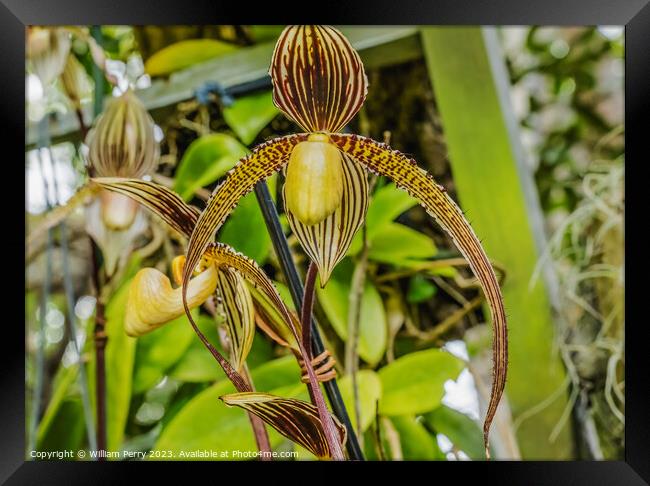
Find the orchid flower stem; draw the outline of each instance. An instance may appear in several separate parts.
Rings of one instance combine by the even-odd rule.
[[[286,277],[295,307],[302,308],[303,296],[303,287],[291,255],[290,249],[280,224],[277,211],[266,183],[262,181],[255,186],[255,192],[276,253],[280,262],[281,268]],[[349,458],[353,460],[364,460],[364,457],[341,396],[336,380],[333,379],[323,383],[334,413],[339,420],[346,428],[348,432],[346,445]],[[311,345],[314,355],[320,355],[325,349],[318,328],[311,318]],[[313,376],[313,367],[307,358],[305,364],[308,374]],[[321,397],[320,389],[316,383],[315,389]],[[311,382],[313,378],[309,376]]]
[[[100,250],[93,240],[89,238],[91,244],[92,262],[92,276],[96,299],[94,336],[96,364],[95,369],[96,390],[97,448],[99,451],[106,450],[107,445],[106,434],[106,389],[105,350],[108,339],[105,330],[105,308],[102,296],[102,290],[100,274]],[[106,461],[105,457],[101,456],[97,457],[99,461]]]
[[[319,416],[324,430],[325,436],[332,454],[333,460],[344,460],[343,452],[340,446],[335,427],[331,416],[328,410],[317,378],[312,364],[311,341],[310,337],[311,333],[312,316],[315,282],[318,271],[315,264],[311,262],[306,275],[303,299],[301,310],[301,324],[303,344],[301,348],[304,360],[304,364],[309,380],[307,384],[312,402],[317,407]]]

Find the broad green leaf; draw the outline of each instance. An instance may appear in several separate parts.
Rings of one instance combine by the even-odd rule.
[[[444,383],[448,380],[455,380],[465,366],[462,360],[447,352],[439,349],[431,349],[404,355],[378,371],[382,386],[382,396],[379,406],[379,410],[382,415],[411,415],[424,413],[439,406],[444,395]]]
[[[159,382],[169,368],[173,366],[182,356],[196,337],[185,315],[168,323],[155,331],[144,335],[137,340],[133,389],[134,394],[142,393]],[[195,320],[199,317],[197,308],[192,313]]]
[[[444,435],[453,443],[455,447],[463,451],[472,459],[485,459],[485,452],[483,443],[482,432],[480,425],[470,417],[458,411],[452,409],[443,405],[423,416],[426,422],[436,433],[440,433]]]
[[[285,26],[283,25],[251,25],[250,28],[253,38],[257,43],[277,40],[281,32],[284,30]]]
[[[236,50],[236,46],[218,40],[210,39],[189,39],[172,44],[154,53],[145,63],[145,71],[152,76],[160,76],[167,75],[173,72],[181,70],[194,65]]]
[[[253,142],[260,132],[279,114],[279,110],[274,106],[272,98],[272,91],[254,94],[238,99],[230,106],[223,109],[223,117],[226,122],[244,144],[248,145]]]
[[[381,383],[376,373],[371,370],[362,370],[357,373],[358,392],[360,407],[361,430],[365,431],[375,420],[377,403],[381,396]],[[339,388],[353,426],[356,431],[356,416],[354,402],[354,397],[352,379],[351,375],[347,375],[338,380]]]
[[[385,351],[387,342],[387,324],[385,312],[381,297],[375,286],[367,279],[362,296],[359,330],[359,356],[369,364],[374,365],[380,361]],[[343,340],[347,339],[350,284],[353,268],[349,259],[344,259],[335,269],[330,280],[324,289],[317,285],[317,293],[319,301],[329,320],[336,332]]]
[[[409,281],[409,286],[407,296],[408,303],[417,303],[427,301],[437,293],[437,287],[432,282],[421,275],[414,275]]]
[[[400,224],[396,223],[387,223],[376,233],[374,237],[369,243],[369,251],[368,258],[372,260],[384,263],[407,266],[411,263],[421,263],[421,260],[431,258],[437,254],[437,248],[431,237]]]
[[[553,313],[543,279],[531,286],[531,279],[540,256],[539,249],[546,246],[542,232],[534,229],[544,227],[544,217],[536,197],[530,197],[530,189],[535,187],[533,175],[527,168],[516,116],[510,103],[507,70],[498,48],[495,32],[477,27],[423,27],[421,33],[424,55],[440,111],[455,186],[458,197],[489,257],[504,266],[507,274],[502,290],[508,313],[510,359],[513,364],[507,376],[508,399],[515,420],[560,389],[566,378],[566,371],[555,349],[555,329]],[[568,394],[563,394],[536,414],[534,419],[523,421],[517,431],[517,438],[524,459],[568,459],[572,457],[573,440],[570,427],[564,427],[555,441],[551,442],[548,433],[560,420],[567,407]]]
[[[243,157],[248,153],[246,147],[233,137],[227,134],[215,133],[202,136],[191,143],[185,152],[176,170],[174,191],[187,201],[192,198],[196,190],[212,183],[224,175]]]
[[[395,416],[390,419],[398,432],[400,437],[400,443],[404,460],[444,460],[445,456],[439,448],[436,438],[428,432],[422,424],[412,416]]]
[[[220,396],[236,392],[234,387],[228,380],[222,380],[197,395],[184,406],[164,428],[154,448],[159,451],[171,451],[177,456],[173,459],[182,460],[188,458],[178,457],[181,451],[204,450],[221,452],[237,450],[242,451],[256,451],[256,445],[247,414],[238,408],[229,408],[219,400]],[[288,356],[264,365],[252,371],[252,378],[257,390],[270,390],[277,389],[277,394],[286,393],[287,386],[297,387],[300,379],[299,369],[293,356]],[[268,427],[272,447],[277,445],[284,439],[272,429]],[[214,459],[238,459],[237,457],[218,457]]]

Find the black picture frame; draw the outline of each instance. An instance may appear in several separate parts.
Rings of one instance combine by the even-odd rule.
[[[642,252],[643,209],[648,207],[641,188],[644,178],[640,172],[648,160],[646,120],[650,111],[650,5],[647,0],[550,0],[526,3],[516,0],[438,0],[434,2],[411,0],[380,0],[340,3],[324,2],[317,8],[306,3],[270,2],[247,5],[240,2],[223,3],[207,0],[184,2],[168,0],[2,0],[0,6],[0,47],[3,67],[0,79],[3,147],[16,149],[17,157],[5,156],[5,176],[16,182],[20,176],[18,160],[24,152],[25,118],[18,115],[24,112],[24,73],[25,25],[266,23],[275,24],[316,22],[337,24],[536,25],[625,25],[626,221],[626,261],[625,280],[640,283],[626,286],[626,313],[630,324],[626,328],[626,408],[625,461],[523,462],[498,461],[467,463],[441,462],[427,465],[438,481],[441,468],[454,475],[454,483],[476,473],[484,480],[497,480],[503,484],[609,484],[650,484],[650,431],[647,340],[643,339],[647,321],[636,318],[636,308],[643,303],[645,267]],[[0,479],[8,484],[114,484],[128,481],[136,471],[142,471],[151,483],[159,476],[168,475],[171,468],[183,467],[193,479],[199,470],[216,480],[225,465],[214,468],[214,464],[144,463],[37,462],[25,461],[24,346],[24,328],[20,323],[22,311],[19,305],[7,306],[19,309],[14,319],[5,314],[1,320],[4,338],[0,348],[0,394]],[[21,193],[19,183],[5,183],[2,193],[7,230],[3,263],[15,266],[9,275],[5,269],[6,303],[20,302],[24,294],[14,275],[24,275],[17,257],[12,257],[24,243],[24,234],[14,228],[24,228],[24,218],[16,207]],[[330,467],[389,467],[379,463],[357,464],[347,466],[334,464]]]

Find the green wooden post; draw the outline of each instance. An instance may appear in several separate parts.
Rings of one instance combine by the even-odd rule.
[[[453,175],[461,205],[490,258],[504,265],[507,275],[503,290],[509,327],[510,366],[506,391],[515,421],[518,416],[547,399],[562,387],[566,374],[554,345],[555,337],[551,303],[553,290],[549,294],[543,279],[531,288],[530,282],[539,254],[539,247],[543,242],[543,221],[531,175],[527,170],[517,131],[517,124],[507,95],[508,83],[502,59],[496,49],[495,32],[475,27],[442,27],[421,29],[425,58],[441,116]],[[567,405],[567,393],[561,393],[549,406],[521,423],[516,435],[523,459],[566,459],[571,457],[573,443],[568,422],[553,443],[548,439]]]

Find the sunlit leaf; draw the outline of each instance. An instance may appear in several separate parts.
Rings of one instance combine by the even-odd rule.
[[[317,409],[314,405],[305,401],[289,398],[284,398],[267,393],[248,392],[225,395],[220,397],[227,405],[240,407],[258,416],[284,436],[303,446],[319,458],[328,458],[332,456]],[[344,444],[346,440],[346,429],[333,415],[332,417],[338,432],[340,443]]]
[[[445,458],[438,445],[435,436],[429,434],[425,428],[414,416],[395,416],[390,419],[399,435],[400,442],[403,460],[444,460]]]
[[[145,71],[152,76],[160,76],[169,74],[222,55],[235,51],[238,47],[218,40],[210,39],[188,39],[170,45],[154,53],[145,63]]]
[[[369,245],[368,259],[384,263],[388,263],[400,266],[407,266],[421,262],[436,255],[438,251],[436,245],[430,237],[406,226],[396,223],[388,223],[381,228],[374,236],[372,241]]]
[[[243,157],[248,153],[246,147],[233,137],[229,135],[220,133],[215,133],[202,136],[192,142],[185,152],[176,169],[174,189],[185,201],[190,200],[193,196],[195,191],[212,183],[224,175]]]
[[[455,380],[465,366],[462,360],[447,352],[437,349],[430,349],[424,351],[414,352],[401,357],[379,370],[378,374],[381,380],[383,393],[379,405],[379,412],[384,415],[410,415],[424,413],[439,406],[444,395],[444,383],[448,380]]]
[[[223,108],[223,115],[224,119],[228,125],[245,145],[249,145],[268,124],[278,115],[279,111],[273,103],[272,96],[272,91],[253,94],[238,99],[230,106]]]
[[[219,241],[230,246],[246,255],[261,265],[264,264],[271,249],[272,244],[269,234],[265,229],[265,223],[256,198],[254,193],[250,193],[242,198],[230,217],[225,223],[222,228],[219,235]]]
[[[371,370],[360,370],[357,374],[358,391],[360,412],[361,430],[365,431],[375,420],[377,403],[381,396],[382,391],[381,386],[381,382],[375,372]],[[353,384],[351,375],[346,375],[338,380],[338,385],[352,424],[356,431],[356,417],[354,401]]]
[[[379,362],[386,350],[387,338],[387,324],[385,312],[381,296],[372,282],[367,280],[365,284],[361,300],[361,309],[359,327],[359,356],[368,363],[373,365]],[[317,287],[318,299],[335,331],[343,340],[347,339],[350,284],[352,273],[352,266],[349,260],[344,260],[334,271],[328,285],[324,288]]]
[[[414,275],[409,281],[409,286],[407,296],[408,303],[418,303],[426,301],[433,297],[437,291],[437,287],[427,279],[420,275]]]

